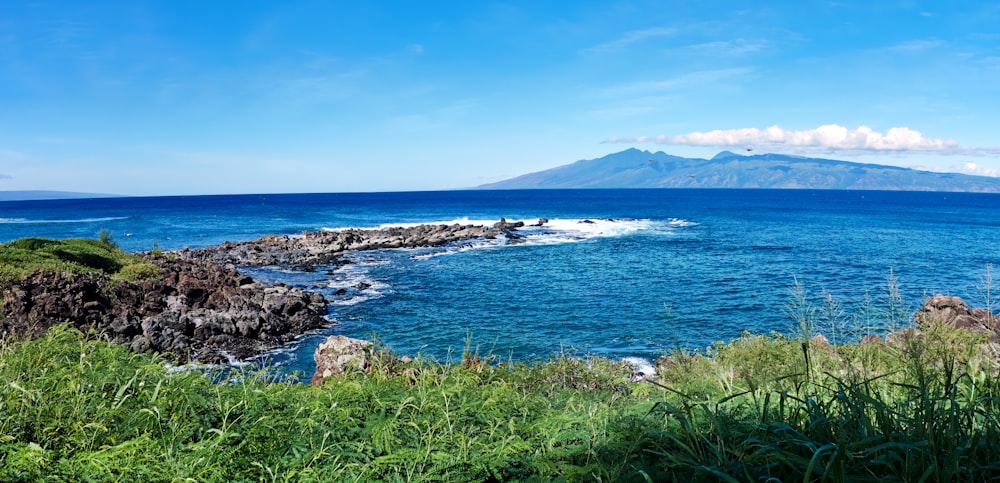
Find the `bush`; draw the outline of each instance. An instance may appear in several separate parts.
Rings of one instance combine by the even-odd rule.
[[[121,268],[115,276],[116,279],[124,280],[132,282],[136,282],[144,280],[162,279],[162,274],[160,268],[153,264],[148,262],[139,262],[127,265]]]
[[[152,265],[138,256],[124,252],[111,243],[99,240],[85,239],[71,239],[57,240],[38,238],[24,238],[0,245],[0,284],[7,285],[30,273],[37,271],[79,273],[97,272],[120,277],[127,280],[139,280],[146,277],[157,277],[160,272],[151,270]],[[131,266],[124,275],[118,273]]]

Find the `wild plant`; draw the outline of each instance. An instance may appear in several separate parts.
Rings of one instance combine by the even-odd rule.
[[[910,325],[911,312],[905,304],[900,291],[899,281],[892,268],[890,268],[886,281],[885,304],[882,314],[884,322],[883,328],[890,333]]]
[[[103,227],[98,234],[98,240],[104,245],[109,248],[118,248],[117,242],[114,239],[113,233],[109,230]]]
[[[840,302],[835,299],[831,293],[823,291],[822,298],[823,302],[818,311],[818,318],[817,325],[821,334],[827,335],[831,344],[836,347],[847,341],[848,325],[848,320],[845,316],[845,312],[843,307]]]
[[[1000,385],[994,368],[997,363],[982,350],[986,337],[942,323],[933,324],[900,339],[900,344],[854,343],[833,350],[816,344],[809,349],[812,377],[805,379],[788,361],[795,359],[791,348],[809,333],[810,305],[802,287],[793,286],[787,310],[800,322],[795,344],[789,339],[744,336],[730,344],[719,344],[713,362],[750,376],[742,392],[721,386],[715,400],[693,397],[683,388],[670,388],[648,417],[661,418],[668,426],[666,439],[654,444],[665,465],[683,471],[681,479],[709,479],[727,481],[869,481],[889,479],[901,481],[978,481],[1000,477],[997,446],[1000,429]],[[880,328],[904,323],[895,277],[890,275],[884,307],[879,310]],[[740,431],[744,439],[729,440],[717,426],[720,419],[735,428],[734,421],[756,421]],[[823,319],[836,311],[821,307],[819,321]],[[664,380],[671,380],[670,366],[664,368]]]
[[[977,288],[982,301],[984,303],[983,307],[987,312],[987,323],[992,324],[994,320],[995,307],[996,303],[993,292],[992,262],[987,262],[984,273],[981,275]]]
[[[810,356],[810,348],[817,322],[817,309],[808,298],[806,290],[799,282],[797,278],[793,278],[793,284],[790,289],[790,297],[784,308],[785,314],[793,320],[796,333],[799,337],[799,342],[804,361],[804,372],[807,378],[812,377],[812,362]]]

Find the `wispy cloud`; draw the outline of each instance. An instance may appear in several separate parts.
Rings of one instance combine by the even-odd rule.
[[[752,42],[741,38],[736,39],[717,41],[695,44],[683,48],[677,49],[701,55],[741,56],[761,52],[767,47],[767,43],[763,41],[758,41]]]
[[[0,148],[0,161],[10,162],[17,161],[26,161],[31,158],[25,153],[20,151],[9,149]]]
[[[938,47],[945,46],[944,42],[938,39],[919,39],[902,42],[891,46],[886,49],[891,52],[902,53],[921,53]]]
[[[648,136],[612,138],[604,142],[613,143],[654,143],[670,145],[779,149],[802,153],[881,154],[896,154],[919,153],[981,155],[1000,154],[1000,148],[963,148],[956,141],[927,137],[918,131],[905,127],[894,127],[883,133],[874,130],[866,126],[850,129],[839,125],[831,124],[808,130],[785,130],[776,125],[765,129],[749,128],[695,132],[673,136],[660,135],[653,137]]]
[[[85,45],[85,39],[91,34],[91,29],[89,25],[78,20],[66,18],[55,18],[46,21],[36,41],[58,49],[71,50],[77,50],[81,48]]]
[[[627,105],[598,109],[594,109],[586,112],[586,116],[591,119],[610,120],[615,120],[622,119],[649,113],[655,110],[651,105]]]
[[[609,87],[598,91],[597,95],[610,97],[627,96],[652,95],[673,89],[689,86],[698,86],[723,80],[729,78],[744,76],[752,72],[750,68],[730,68],[722,69],[707,70],[691,72],[677,77],[661,80],[632,82]]]
[[[0,173],[0,179],[12,179],[12,176]]]
[[[678,29],[667,27],[657,27],[645,29],[635,30],[626,32],[616,39],[591,47],[583,49],[582,52],[587,53],[608,53],[618,51],[627,46],[652,38],[673,36],[678,33]]]

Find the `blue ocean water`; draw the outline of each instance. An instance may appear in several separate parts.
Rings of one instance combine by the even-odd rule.
[[[322,291],[331,299],[331,318],[338,323],[322,333],[305,337],[291,349],[273,354],[272,363],[286,369],[311,371],[313,348],[328,334],[379,338],[397,353],[429,356],[440,360],[457,359],[468,341],[481,352],[518,360],[544,358],[557,353],[654,358],[674,347],[698,348],[737,337],[744,332],[790,332],[793,323],[784,310],[796,279],[819,305],[823,292],[841,303],[849,320],[867,294],[877,302],[884,297],[890,271],[897,279],[906,310],[915,310],[926,295],[939,292],[959,295],[979,307],[986,266],[1000,260],[1000,194],[777,190],[544,190],[166,197],[0,202],[0,242],[27,236],[95,237],[106,228],[126,250],[176,249],[251,239],[268,233],[291,234],[312,230],[458,221],[493,223],[501,217],[533,223],[541,217],[551,220],[545,227],[527,230],[524,243],[481,242],[434,249],[380,251],[351,254],[354,264],[305,273],[274,267],[244,269],[254,277]],[[338,288],[351,288],[348,298],[334,295]]]

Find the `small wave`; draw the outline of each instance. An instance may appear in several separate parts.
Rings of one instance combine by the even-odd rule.
[[[392,287],[390,285],[372,278],[368,271],[368,267],[382,264],[374,261],[366,264],[355,264],[347,265],[331,272],[331,278],[326,281],[326,288],[332,292],[327,301],[332,305],[341,306],[349,306],[381,297]]]
[[[778,246],[756,245],[749,247],[753,250],[762,251],[784,251],[795,250],[796,247],[790,246]]]
[[[54,224],[77,223],[90,223],[123,220],[129,217],[98,217],[96,218],[66,219],[45,220],[41,219],[11,218],[0,218],[0,223],[9,224]]]
[[[668,225],[672,227],[687,227],[696,226],[700,224],[693,221],[682,219],[672,218],[667,221]]]
[[[626,357],[622,359],[622,361],[632,367],[636,377],[645,378],[658,376],[656,370],[651,361],[647,359],[639,357]]]
[[[509,242],[506,238],[502,236],[492,240],[478,240],[471,242],[466,242],[430,249],[418,249],[423,252],[409,257],[413,260],[426,260],[443,255],[447,255],[469,251],[496,247],[504,245]]]

